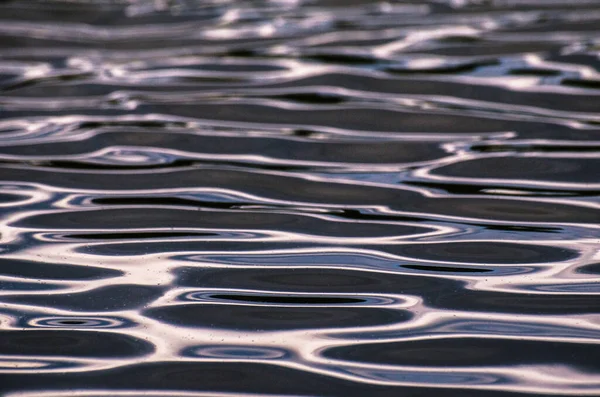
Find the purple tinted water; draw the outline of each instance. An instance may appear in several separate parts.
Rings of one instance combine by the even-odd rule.
[[[600,1],[502,1],[241,0],[69,1],[16,0],[0,2],[0,394],[7,397],[460,396],[600,396]]]

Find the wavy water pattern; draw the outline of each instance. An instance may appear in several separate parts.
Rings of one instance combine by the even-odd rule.
[[[413,0],[13,0],[0,2],[0,395],[8,397],[458,396],[600,396],[600,1]]]

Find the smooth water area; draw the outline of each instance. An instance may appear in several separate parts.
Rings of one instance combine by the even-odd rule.
[[[600,1],[486,0],[373,1],[367,0],[17,0],[0,2],[0,394],[4,397],[61,397],[450,396],[600,396]]]

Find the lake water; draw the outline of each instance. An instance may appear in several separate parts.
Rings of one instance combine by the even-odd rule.
[[[488,0],[371,1],[367,0],[230,0],[82,1],[18,0],[0,2],[0,394],[4,397],[211,397],[424,396],[429,397],[600,396],[600,1]]]

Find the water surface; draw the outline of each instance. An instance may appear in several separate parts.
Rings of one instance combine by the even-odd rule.
[[[600,1],[498,0],[373,1],[369,0],[193,0],[119,1],[17,0],[0,2],[0,392],[5,397],[458,396],[600,396]]]

